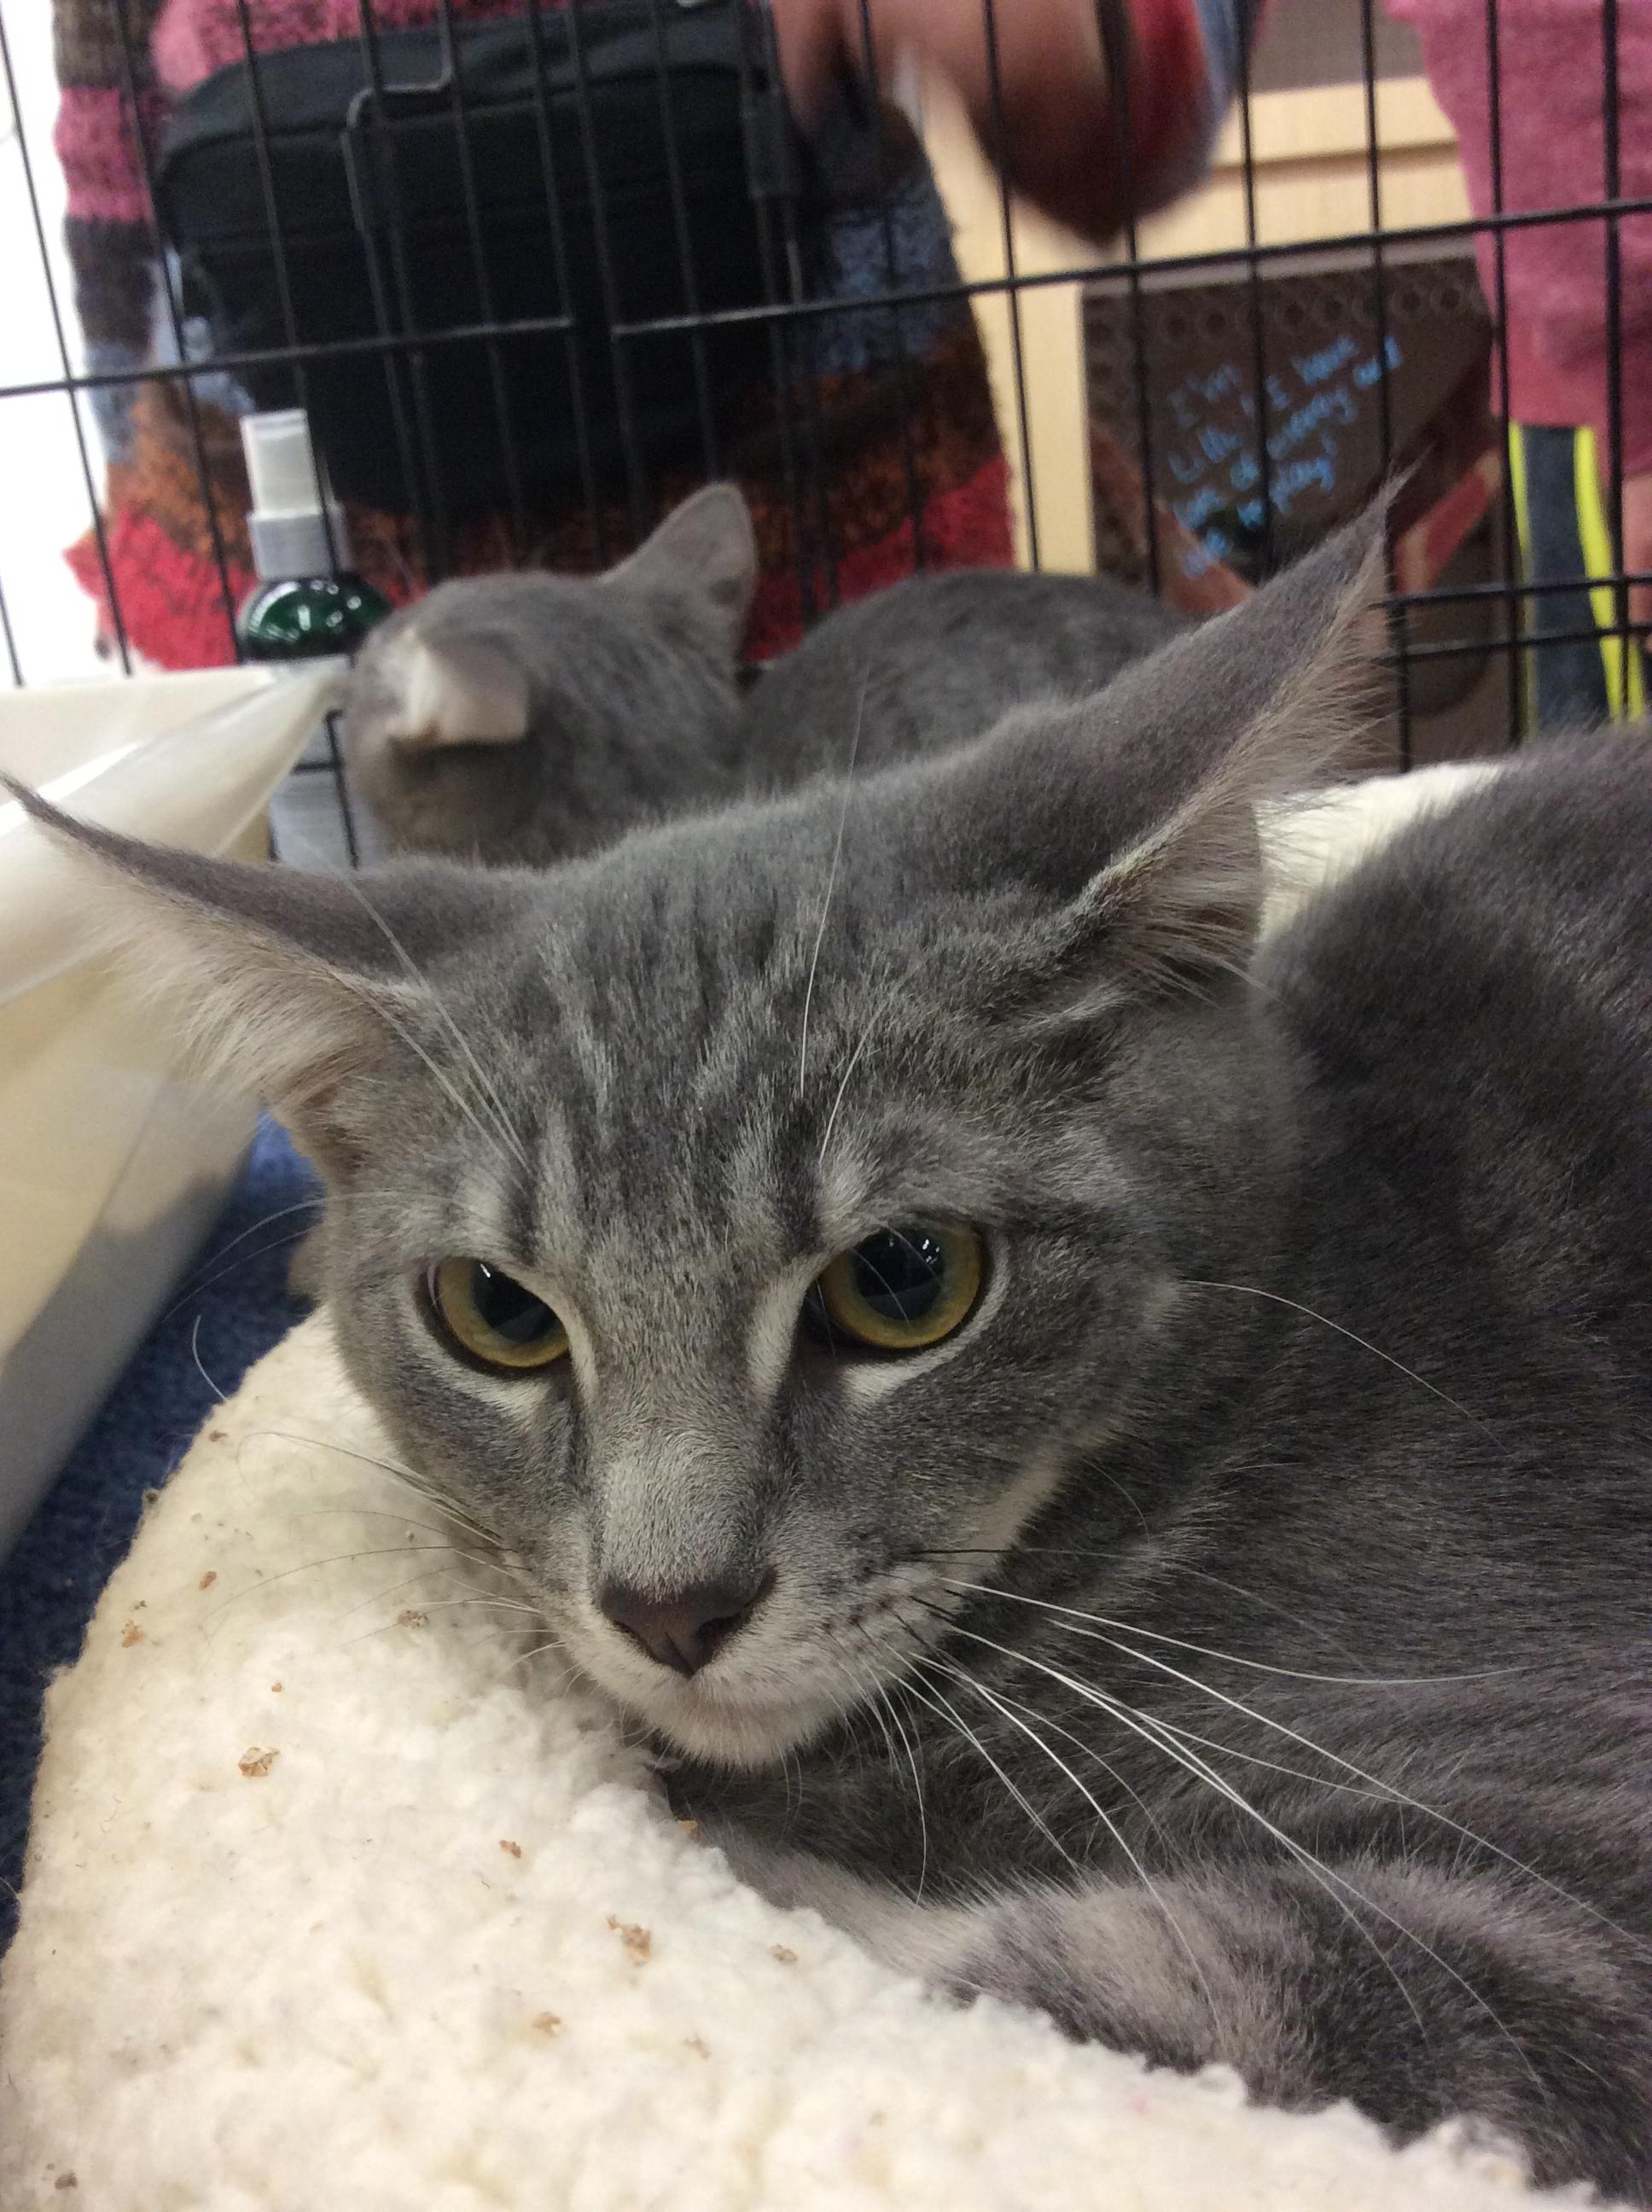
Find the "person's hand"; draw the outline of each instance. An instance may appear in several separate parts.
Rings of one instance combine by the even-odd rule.
[[[822,111],[844,68],[886,87],[908,58],[948,78],[957,88],[980,137],[1012,185],[1058,221],[1100,241],[1111,234],[1121,220],[1118,157],[1095,0],[992,0],[999,100],[995,107],[985,0],[772,0],[783,72],[794,112],[805,125]]]
[[[1652,572],[1652,471],[1625,477],[1623,490],[1623,544],[1624,568],[1629,572]],[[1631,586],[1628,595],[1628,612],[1631,622],[1652,628],[1652,583]]]

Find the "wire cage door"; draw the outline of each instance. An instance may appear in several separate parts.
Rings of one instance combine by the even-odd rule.
[[[252,0],[199,1],[192,84],[152,0],[58,0],[54,83],[14,1],[0,15],[0,64],[14,120],[6,180],[24,223],[38,334],[0,390],[0,424],[48,403],[60,412],[81,514],[70,557],[111,669],[232,660],[251,571],[234,416],[247,406],[301,405],[319,427],[358,565],[398,601],[449,574],[531,565],[585,572],[613,561],[696,483],[732,475],[753,499],[765,570],[751,648],[768,656],[832,605],[917,568],[1005,561],[1116,572],[1199,613],[1229,603],[1395,476],[1385,754],[1399,765],[1520,743],[1569,669],[1583,712],[1638,709],[1640,568],[1625,563],[1626,331],[1635,330],[1652,211],[1625,104],[1619,0],[1601,0],[1588,74],[1594,135],[1575,149],[1569,198],[1527,177],[1526,9],[1488,0],[1471,41],[1484,113],[1460,149],[1435,96],[1437,58],[1372,0],[1274,9],[1257,43],[1236,42],[1232,108],[1175,200],[1133,173],[1145,143],[1123,0],[1097,9],[1114,96],[1117,240],[1101,252],[1017,204],[993,164],[1004,120],[993,0],[981,0],[991,99],[972,136],[937,83],[904,81],[865,0],[852,86],[820,132],[802,132],[787,113],[768,9],[741,0],[529,0],[522,7],[351,0],[317,11],[331,76],[321,88],[282,11]],[[1602,382],[1594,425],[1518,421],[1522,274],[1534,238],[1560,237],[1592,276]],[[58,673],[16,612],[56,544],[20,562],[16,522],[0,550],[0,653],[15,684]],[[1571,557],[1534,554],[1556,468],[1573,471]],[[308,758],[350,858],[358,842],[332,738]]]

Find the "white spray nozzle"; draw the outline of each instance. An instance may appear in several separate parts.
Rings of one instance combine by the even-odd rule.
[[[243,416],[240,427],[254,511],[269,516],[321,513],[325,497],[305,410],[292,409]]]
[[[253,501],[247,522],[259,576],[270,580],[332,574],[349,565],[342,514],[327,492],[304,410],[292,409],[242,416],[240,428]]]

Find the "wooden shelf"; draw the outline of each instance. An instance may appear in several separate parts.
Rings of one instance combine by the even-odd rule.
[[[1018,295],[982,294],[975,301],[1014,483],[1017,557],[1028,565],[1032,550],[1025,487],[1030,483],[1041,563],[1047,568],[1085,572],[1095,566],[1088,471],[1085,395],[1078,283],[1046,283]],[[1364,86],[1339,86],[1257,94],[1251,105],[1258,242],[1305,244],[1371,227]],[[1377,86],[1378,192],[1382,228],[1393,229],[1461,220],[1469,213],[1452,130],[1422,77],[1385,79]],[[921,99],[924,137],[954,225],[959,267],[970,283],[1001,283],[1007,275],[999,186],[950,92],[926,85]],[[1139,247],[1145,259],[1243,247],[1246,241],[1242,137],[1236,117],[1224,128],[1208,178],[1174,208],[1143,226]],[[1043,276],[1110,259],[1023,205],[1012,208],[1011,250],[1017,274]],[[1017,324],[1025,378],[1028,434],[1023,449],[1014,394]]]

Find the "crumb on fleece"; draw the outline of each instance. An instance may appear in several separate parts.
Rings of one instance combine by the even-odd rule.
[[[530,2023],[532,2028],[549,2038],[554,2038],[562,2033],[564,2024],[560,2016],[548,2011],[544,2011],[534,2015]]]
[[[519,1861],[523,1856],[520,1844],[513,1840],[501,1838],[498,1845],[501,1851]]]
[[[222,1429],[214,1429],[209,1432],[209,1440],[215,1443],[227,1441],[228,1432]]]
[[[685,1818],[678,1820],[677,1825],[685,1836],[690,1839],[696,1838],[699,1832],[699,1824],[696,1820]]]
[[[770,1947],[772,1956],[779,1962],[785,1965],[797,1964],[798,1954],[794,1949],[784,1945],[776,1944]]]
[[[143,1632],[135,1621],[129,1620],[124,1626],[120,1640],[122,1648],[129,1649],[143,1640]]]
[[[283,1683],[280,1680],[275,1680],[270,1686],[272,1692],[280,1693],[283,1688]]]
[[[639,1924],[623,1923],[615,1916],[610,1915],[607,1919],[608,1928],[620,1936],[629,1959],[634,1965],[641,1965],[651,1956],[653,1939],[651,1929]]]
[[[394,1625],[409,1628],[422,1628],[428,1624],[428,1617],[425,1613],[416,1608],[409,1607],[402,1610],[396,1617]]]
[[[278,1750],[274,1748],[264,1749],[254,1745],[244,1752],[238,1762],[239,1771],[246,1778],[263,1778],[268,1775],[279,1755]]]
[[[711,2055],[709,2047],[697,2033],[683,2039],[683,2047],[696,2054],[703,2059],[708,2060]]]
[[[216,1570],[207,1569],[200,1577],[197,1583],[197,1589],[203,1591],[210,1588],[217,1579]]]
[[[61,2191],[78,2189],[77,2177],[73,2170],[68,2170],[58,2175],[53,2182],[54,2190]]]

